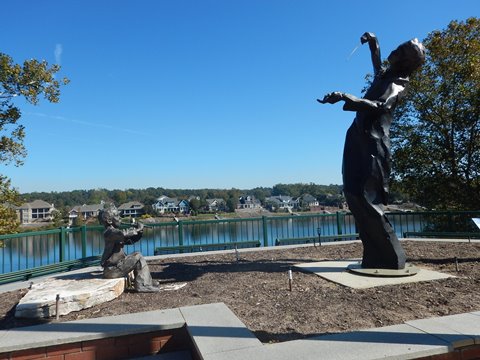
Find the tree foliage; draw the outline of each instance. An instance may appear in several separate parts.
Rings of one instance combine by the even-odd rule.
[[[322,205],[331,206],[338,206],[345,201],[342,191],[343,191],[343,187],[339,185],[319,185],[312,183],[304,184],[306,183],[298,183],[294,184],[278,184],[273,187],[272,191],[272,195],[276,196],[279,195],[285,195],[297,198],[305,194],[309,194],[316,198]]]
[[[478,18],[470,18],[464,22],[452,21],[445,30],[431,32],[423,42],[427,50],[426,62],[419,72],[412,76],[409,93],[402,106],[398,106],[397,119],[392,126],[393,179],[399,190],[409,194],[414,201],[430,208],[469,209],[478,209],[480,202],[480,38],[480,22]]]
[[[24,145],[25,129],[23,125],[19,123],[21,112],[19,108],[13,101],[17,96],[32,104],[36,105],[42,96],[48,101],[54,103],[59,102],[60,86],[68,83],[68,79],[58,80],[54,76],[61,68],[57,65],[50,66],[47,62],[33,59],[25,61],[22,65],[16,64],[10,56],[0,53],[0,163],[6,164],[13,163],[17,166],[22,165],[23,160],[27,153]],[[11,207],[19,203],[16,191],[11,186],[10,180],[0,174],[0,233],[13,232],[17,226],[15,210]]]
[[[0,130],[1,134],[0,143],[0,162],[7,163],[14,161],[16,165],[21,165],[22,161],[26,154],[26,150],[23,144],[25,133],[24,125],[17,123],[21,116],[21,110],[14,104],[13,99],[18,96],[22,97],[28,102],[35,105],[38,103],[41,96],[50,102],[55,103],[59,101],[60,89],[60,84],[68,84],[68,79],[56,80],[55,75],[60,69],[60,65],[54,65],[50,66],[46,61],[40,61],[33,59],[25,61],[22,65],[14,63],[12,58],[6,54],[0,53]]]
[[[15,189],[11,188],[11,184],[9,179],[4,176],[0,175],[0,234],[8,234],[15,233],[18,227],[19,223],[16,215],[15,206],[19,204],[19,195]]]

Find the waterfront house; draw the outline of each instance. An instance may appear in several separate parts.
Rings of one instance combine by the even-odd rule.
[[[75,206],[69,211],[69,223],[72,223],[74,219],[76,219],[79,215],[84,220],[86,220],[90,218],[97,217],[99,213],[104,207],[104,203],[99,203],[101,204],[86,205],[86,204]]]
[[[252,195],[244,195],[239,197],[239,201],[237,205],[237,209],[258,209],[262,207],[261,202]]]
[[[177,205],[179,209],[179,212],[184,214],[188,214],[190,211],[190,205],[188,200],[180,200]]]
[[[319,202],[316,198],[309,194],[304,194],[298,198],[297,201],[300,208],[304,209],[308,209],[315,208],[319,206]]]
[[[17,217],[21,224],[27,224],[32,223],[52,220],[52,213],[54,209],[54,204],[50,204],[45,201],[41,200],[33,200],[35,201],[25,203],[20,206],[16,207]]]
[[[206,210],[210,212],[222,211],[226,211],[226,203],[224,199],[220,198],[213,198],[211,199],[206,199]]]
[[[118,208],[121,217],[131,217],[133,218],[138,217],[144,214],[145,213],[145,209],[143,204],[137,201],[132,201],[120,205]]]
[[[159,197],[156,202],[152,205],[152,208],[156,211],[161,214],[168,213],[177,213],[180,211],[178,199],[174,198],[172,198],[162,195],[164,196]]]
[[[266,205],[269,210],[274,211],[287,211],[291,210],[297,206],[298,205],[298,201],[294,200],[292,197],[288,196],[278,195],[279,196],[275,196],[267,197],[265,200]]]

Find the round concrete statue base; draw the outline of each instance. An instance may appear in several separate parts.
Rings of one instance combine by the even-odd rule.
[[[411,264],[407,263],[404,269],[393,269],[371,268],[363,268],[361,264],[352,264],[347,267],[348,270],[355,273],[368,276],[383,277],[401,277],[412,276],[418,273],[420,269]]]

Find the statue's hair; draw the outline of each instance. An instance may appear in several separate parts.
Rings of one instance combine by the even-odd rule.
[[[426,52],[425,48],[421,42],[416,38],[411,40],[406,42],[399,45],[397,49],[403,48],[404,52],[408,58],[404,59],[408,61],[407,68],[413,71],[419,67],[425,62]]]
[[[424,45],[416,38],[415,38],[403,44],[410,50],[410,51],[418,60],[418,65],[422,65],[425,60],[426,52]]]
[[[112,223],[114,217],[118,216],[119,213],[117,208],[112,204],[106,204],[103,209],[99,211],[98,218],[99,222],[104,225],[108,225]]]

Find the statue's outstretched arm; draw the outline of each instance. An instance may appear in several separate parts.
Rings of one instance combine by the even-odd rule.
[[[372,64],[374,69],[374,73],[376,74],[380,71],[381,67],[381,57],[379,43],[377,38],[374,33],[366,32],[361,36],[360,40],[362,44],[364,44],[368,42],[371,54]]]
[[[344,101],[345,103],[342,110],[349,111],[362,111],[366,110],[371,111],[390,111],[396,104],[398,94],[392,94],[386,101],[370,100],[357,97],[353,95],[339,92],[334,92],[327,94],[322,100],[318,99],[316,100],[323,104],[329,103],[334,104],[340,101]]]
[[[143,230],[144,226],[143,223],[139,222],[137,224],[137,228],[131,228],[123,230],[124,240],[124,244],[129,245],[133,244],[138,241],[140,240],[143,235]]]
[[[343,110],[348,111],[376,110],[381,111],[389,110],[385,103],[380,101],[374,100],[370,100],[356,97],[356,96],[344,93],[341,99],[345,101],[343,108]]]

